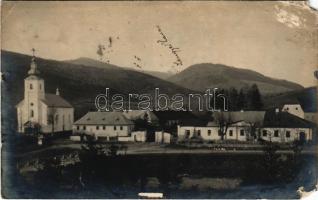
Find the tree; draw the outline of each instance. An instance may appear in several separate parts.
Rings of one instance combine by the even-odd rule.
[[[245,94],[242,88],[241,88],[239,93],[238,95],[237,102],[237,106],[236,106],[238,110],[241,110],[246,108],[246,101]]]
[[[231,115],[229,112],[225,113],[226,112],[215,112],[214,114],[214,118],[217,123],[219,126],[219,133],[221,137],[221,141],[222,139],[223,141],[226,134],[228,127],[233,123]]]
[[[228,102],[229,109],[230,111],[234,111],[239,110],[238,105],[238,99],[239,95],[237,90],[233,87],[229,89],[228,95],[229,103]]]
[[[260,110],[263,106],[263,105],[260,93],[257,85],[255,84],[254,84],[250,87],[252,88],[249,88],[248,92],[248,96],[249,100],[248,98],[249,106],[248,104],[249,109],[254,110]]]
[[[228,91],[224,89],[219,90],[221,91],[216,91],[216,93],[214,98],[215,98],[215,102],[214,101],[214,99],[212,99],[211,100],[211,104],[213,108],[213,105],[215,110],[226,111],[228,108]],[[216,104],[214,106],[214,103]]]

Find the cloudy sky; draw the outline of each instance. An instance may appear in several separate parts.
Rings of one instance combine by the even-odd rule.
[[[3,2],[2,23],[2,49],[28,54],[31,54],[31,48],[35,48],[37,56],[45,58],[61,60],[75,59],[79,57],[99,58],[96,52],[99,44],[105,46],[103,60],[124,67],[134,67],[137,62],[144,70],[171,71],[177,58],[168,47],[157,42],[163,39],[157,28],[158,25],[169,41],[164,43],[178,49],[176,53],[182,61],[182,66],[174,67],[179,71],[193,64],[200,63],[220,63],[241,68],[248,68],[272,77],[290,80],[306,86],[311,86],[316,84],[313,73],[318,64],[317,57],[317,23],[315,13],[302,3],[270,2],[190,2]],[[136,60],[135,56],[141,59]]]

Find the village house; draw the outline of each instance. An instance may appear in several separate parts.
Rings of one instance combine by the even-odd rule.
[[[42,133],[54,133],[58,132],[71,131],[73,122],[74,110],[73,106],[60,96],[60,92],[58,88],[56,90],[56,94],[45,93],[45,83],[43,79],[39,76],[40,74],[35,61],[35,57],[33,55],[28,75],[24,81],[24,99],[16,105],[18,126],[17,128],[18,132],[23,133],[31,134]]]
[[[267,112],[264,118],[264,122],[263,127],[260,132],[260,136],[263,140],[275,142],[291,142],[295,140],[304,141],[311,141],[313,138],[313,131],[315,128],[315,124],[311,122],[301,118],[288,112],[280,112],[278,108]]]
[[[220,130],[220,125],[214,121],[210,121],[212,122],[208,122],[205,126],[194,126],[187,124],[188,125],[183,124],[178,126],[178,136],[179,140],[183,140],[188,139],[195,137],[199,137],[206,141],[211,141],[222,140],[222,133]],[[240,121],[233,123],[229,124],[224,135],[224,140],[228,140],[247,141],[248,136],[250,132],[250,124],[249,124],[244,121]]]
[[[81,118],[74,123],[73,128],[73,135],[80,134],[84,134],[92,136],[97,139],[104,139],[108,141],[121,141],[126,142],[131,141],[135,141],[146,142],[146,131],[137,131],[133,132],[134,126],[134,122],[126,117],[122,112],[101,112],[89,112]]]
[[[248,141],[252,141],[258,139],[262,139],[268,141],[284,143],[287,142],[292,142],[296,140],[305,141],[311,141],[313,138],[313,132],[315,129],[315,124],[290,113],[285,111],[281,112],[277,108],[274,112],[273,110],[267,111],[249,111],[231,112],[215,113],[215,120],[209,122],[205,125],[192,123],[183,123],[178,126],[178,140],[180,141],[198,137],[205,141],[213,141],[222,140],[221,125],[225,133],[223,139],[225,140]]]
[[[219,133],[218,135],[219,125],[213,122],[210,122],[207,124],[198,120],[190,120],[188,121],[184,121],[180,124],[177,127],[177,133],[178,139],[179,141],[186,140],[193,138],[200,138],[208,141],[217,140],[221,139]]]

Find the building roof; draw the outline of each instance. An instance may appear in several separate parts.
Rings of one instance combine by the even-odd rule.
[[[73,108],[73,106],[60,96],[58,95],[46,93],[45,95],[45,99],[40,100],[48,106],[48,107],[52,107],[67,108]],[[22,105],[23,105],[24,101],[24,99],[23,99],[15,106],[18,107]]]
[[[180,126],[198,126],[196,127],[206,126],[207,122],[205,120],[197,119],[182,119],[184,120],[180,120]]]
[[[291,114],[287,112],[275,112],[275,110],[270,110],[268,111],[267,111],[264,118],[264,122],[263,126],[265,127],[282,128],[311,128],[315,126],[315,124],[311,122]]]
[[[46,93],[45,95],[45,99],[43,100],[42,100],[47,106],[52,107],[58,107],[69,108],[73,108],[73,106],[60,96],[58,95]]]
[[[122,112],[117,112],[113,111],[115,112],[89,112],[81,118],[74,123],[76,125],[134,125],[134,123],[130,120],[125,117]]]
[[[157,117],[160,120],[181,120],[192,119],[196,119],[197,117],[195,115],[188,111],[180,111],[169,110],[165,111],[153,111],[153,112]]]
[[[217,127],[220,125],[215,121],[209,121],[206,126],[209,127]]]
[[[218,120],[218,117],[223,117],[225,121],[226,120],[230,122],[235,122],[244,121],[247,123],[251,123],[255,124],[256,123],[260,125],[262,125],[264,120],[264,118],[266,111],[233,111],[231,112],[217,112],[213,113],[213,116],[216,121]],[[221,115],[223,116],[218,116]]]

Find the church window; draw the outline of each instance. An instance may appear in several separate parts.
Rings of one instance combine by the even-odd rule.
[[[86,130],[86,126],[83,126],[83,130]]]
[[[30,85],[30,90],[34,89],[33,88],[33,85],[31,83]]]
[[[120,126],[120,130],[123,130],[123,126]]]
[[[114,126],[114,130],[118,129],[116,128],[118,127]]]
[[[77,130],[79,130],[79,126],[77,126]]]
[[[34,117],[34,112],[35,111],[31,110],[31,117]]]
[[[96,126],[96,130],[99,130],[99,126]]]

